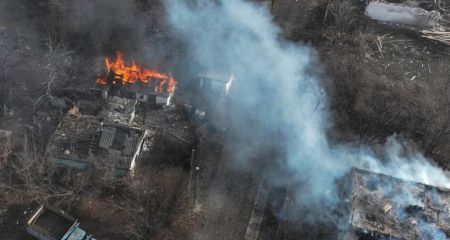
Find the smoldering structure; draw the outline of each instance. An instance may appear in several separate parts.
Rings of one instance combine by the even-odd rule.
[[[295,239],[300,236],[310,239],[370,240],[387,239],[407,240],[414,239],[447,239],[450,234],[450,189],[409,181],[383,174],[357,168],[352,168],[350,172],[337,181],[336,187],[339,192],[338,202],[334,209],[329,208],[329,215],[336,216],[323,224],[315,222],[308,222],[309,215],[307,210],[298,210],[295,195],[289,190],[284,194],[274,195],[275,189],[271,189],[272,199],[266,199],[267,204],[262,205],[258,212],[265,213],[256,230],[252,221],[250,221],[247,230],[251,229],[256,236],[265,236],[246,239]],[[276,225],[267,225],[268,219],[278,218]],[[297,214],[305,214],[300,218],[291,218]],[[263,193],[268,190],[261,189],[259,195]],[[255,201],[255,207],[259,206]]]
[[[340,223],[348,219],[337,219],[344,215],[350,214],[351,208],[344,214],[331,217],[333,209],[340,207],[339,197],[342,193],[335,185],[352,167],[359,167],[400,177],[435,184],[437,179],[446,179],[437,184],[447,184],[448,180],[441,169],[429,163],[424,157],[416,155],[405,157],[395,151],[389,152],[390,143],[386,143],[386,158],[393,161],[382,161],[366,146],[353,147],[336,145],[328,141],[326,132],[330,124],[326,98],[315,74],[314,58],[309,49],[281,40],[279,29],[272,23],[270,15],[265,8],[260,8],[245,1],[231,0],[208,4],[187,5],[176,1],[169,1],[169,19],[174,28],[186,43],[191,53],[189,61],[206,69],[223,69],[232,73],[237,77],[233,85],[237,90],[232,94],[231,131],[234,135],[227,144],[230,148],[238,167],[251,165],[251,170],[255,164],[255,160],[268,144],[282,153],[284,158],[276,163],[284,166],[280,171],[271,168],[257,174],[270,176],[270,185],[293,189],[290,201],[284,201],[295,206],[286,209],[308,209],[298,214],[294,211],[288,211],[294,220],[308,218],[309,223],[320,226],[333,220]],[[253,239],[261,221],[257,213],[253,215],[248,236]],[[430,178],[425,181],[414,174],[418,172],[426,172]],[[278,209],[272,214],[280,219],[284,218]],[[276,135],[284,137],[286,141],[273,141]],[[255,201],[255,206],[266,206]],[[394,202],[399,199],[389,198]],[[199,3],[203,1],[193,1]]]
[[[72,107],[64,116],[49,141],[45,154],[60,167],[83,171],[91,169],[110,172],[116,176],[123,176],[134,172],[136,166],[144,163],[150,159],[165,159],[166,152],[171,152],[173,157],[178,152],[182,155],[189,154],[196,138],[183,106],[171,101],[175,87],[174,79],[167,79],[168,75],[160,74],[155,71],[144,70],[140,72],[126,67],[123,62],[118,65],[124,69],[109,69],[107,78],[98,78],[96,87],[90,89],[89,94],[75,86],[62,91],[64,95],[72,99]],[[136,74],[156,76],[156,80],[148,78],[143,80]]]
[[[450,189],[445,189],[414,182],[402,180],[394,177],[358,169],[354,168],[345,179],[344,184],[344,195],[349,196],[343,199],[348,210],[348,227],[344,239],[378,239],[382,238],[403,239],[442,239],[436,236],[444,237],[450,234]]]

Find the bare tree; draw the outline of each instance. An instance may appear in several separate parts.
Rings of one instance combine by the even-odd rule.
[[[2,169],[2,167],[9,159],[10,155],[12,152],[12,142],[11,137],[12,139],[12,133],[11,131],[3,130],[0,129],[0,169]]]
[[[66,50],[62,42],[54,42],[51,37],[48,37],[45,42],[47,48],[47,52],[45,56],[45,63],[41,66],[46,73],[46,77],[42,84],[45,88],[45,93],[38,98],[34,105],[34,109],[45,100],[51,100],[55,99],[54,95],[52,94],[53,88],[57,80],[66,80],[68,77],[66,70],[71,64],[72,60],[71,55],[74,52]]]

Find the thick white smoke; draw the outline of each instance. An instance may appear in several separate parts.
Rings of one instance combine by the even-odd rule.
[[[189,49],[189,58],[192,63],[206,70],[234,73],[235,80],[232,91],[232,124],[237,131],[233,135],[235,157],[244,161],[253,157],[246,150],[250,144],[265,147],[275,144],[283,153],[282,161],[290,177],[281,176],[273,180],[279,182],[281,178],[287,182],[300,182],[302,187],[299,202],[305,207],[314,207],[315,211],[322,209],[317,204],[330,206],[337,202],[336,181],[354,166],[428,184],[450,187],[450,182],[441,170],[430,163],[420,154],[413,156],[402,156],[401,145],[393,138],[388,140],[386,146],[386,156],[382,163],[365,147],[331,146],[327,139],[326,132],[330,120],[327,113],[327,100],[318,81],[312,73],[319,67],[312,62],[312,54],[309,48],[283,40],[279,30],[272,22],[271,16],[267,9],[259,5],[241,0],[209,1],[183,1],[171,0],[167,5],[170,24],[186,43]]]

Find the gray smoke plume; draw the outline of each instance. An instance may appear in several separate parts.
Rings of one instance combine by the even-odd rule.
[[[208,71],[228,72],[234,74],[236,80],[232,85],[231,106],[231,136],[227,144],[236,158],[240,160],[240,166],[251,166],[254,156],[274,146],[279,150],[277,163],[280,167],[277,175],[272,172],[267,172],[274,184],[300,183],[298,202],[300,207],[309,209],[317,216],[322,216],[321,211],[330,211],[327,207],[335,206],[338,200],[336,182],[353,167],[357,167],[410,180],[438,186],[450,187],[450,182],[444,172],[418,153],[407,154],[395,136],[388,138],[381,161],[367,146],[355,147],[331,145],[326,136],[330,121],[327,108],[327,99],[315,73],[320,66],[314,63],[313,53],[310,48],[283,40],[280,31],[272,22],[271,16],[267,9],[259,5],[241,0],[211,1],[192,1],[188,4],[183,1],[172,0],[167,4],[170,24],[187,44],[189,57],[192,64]]]
[[[174,30],[187,43],[190,62],[206,70],[233,73],[236,79],[232,86],[231,109],[229,113],[232,117],[231,138],[228,144],[232,146],[234,157],[242,161],[251,161],[255,154],[275,145],[280,150],[279,160],[285,173],[289,173],[289,179],[284,174],[273,178],[274,184],[302,183],[301,194],[298,194],[300,205],[319,211],[325,206],[333,206],[338,199],[335,185],[336,181],[353,167],[357,167],[427,184],[450,187],[450,183],[442,170],[432,164],[420,154],[404,154],[400,143],[393,137],[387,140],[383,162],[373,154],[368,147],[354,147],[330,145],[326,135],[330,120],[328,114],[326,98],[315,73],[321,67],[315,64],[312,49],[283,40],[280,30],[272,23],[271,15],[265,7],[244,0],[208,1],[193,1],[189,2],[173,0],[167,3],[169,21]]]

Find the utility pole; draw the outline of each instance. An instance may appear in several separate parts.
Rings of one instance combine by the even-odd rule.
[[[195,152],[195,148],[192,148],[191,152],[190,167],[190,173],[188,187],[189,194],[190,196],[193,192],[192,191],[192,186],[193,176],[195,169],[193,168]],[[195,195],[194,198],[195,200]],[[194,202],[195,204],[195,201]]]
[[[194,199],[193,204],[194,202],[194,209],[197,204],[198,187],[198,181],[199,177],[200,167],[196,166],[195,169],[195,176],[196,174],[195,182]]]

